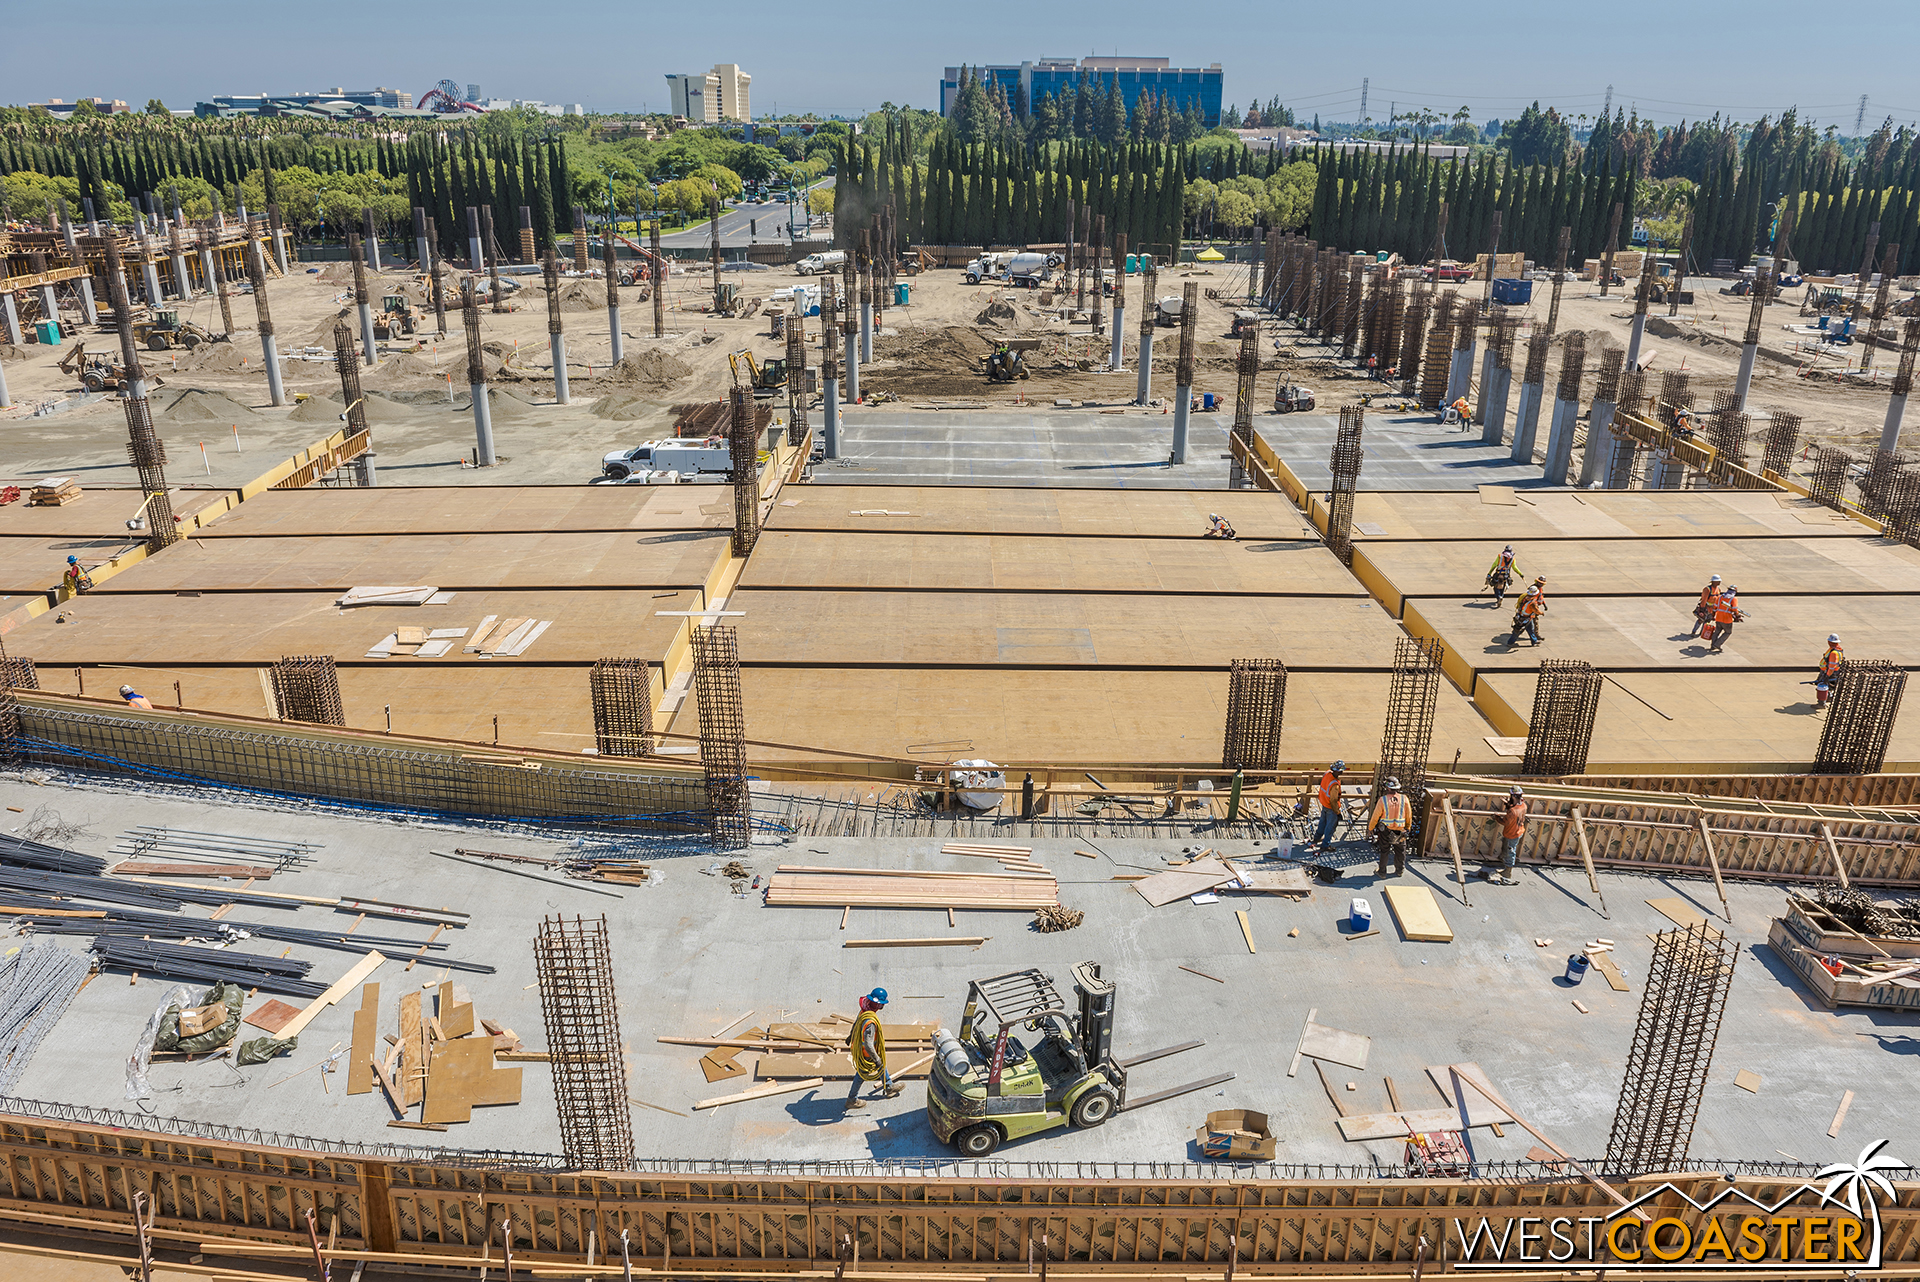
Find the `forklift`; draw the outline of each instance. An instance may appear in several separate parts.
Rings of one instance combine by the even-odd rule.
[[[934,1033],[935,1060],[928,1081],[928,1116],[934,1134],[969,1158],[986,1158],[1004,1142],[1067,1126],[1083,1129],[1100,1126],[1115,1114],[1231,1080],[1230,1072],[1129,1101],[1127,1073],[1130,1067],[1204,1045],[1197,1040],[1119,1061],[1112,1054],[1116,985],[1102,978],[1100,964],[1089,960],[1072,968],[1078,1011],[1070,1012],[1049,976],[1034,968],[971,981],[958,1037],[943,1028]],[[1014,1035],[1017,1028],[1039,1035],[1031,1048]]]
[[[383,297],[383,309],[374,322],[374,332],[376,339],[390,339],[400,335],[411,335],[415,332],[416,320],[414,311],[407,297],[397,294],[390,294]]]

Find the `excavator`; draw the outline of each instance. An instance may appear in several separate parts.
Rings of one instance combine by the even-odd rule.
[[[118,362],[99,355],[87,358],[85,342],[78,342],[58,364],[60,371],[76,378],[87,392],[120,391],[126,384],[126,369]],[[150,387],[162,386],[162,380],[149,376],[148,383]]]
[[[772,397],[785,391],[788,381],[787,363],[784,357],[768,358],[764,363],[756,359],[750,349],[739,349],[728,356],[735,387],[742,386],[741,367],[744,362],[748,376],[744,385],[750,388],[755,397]]]

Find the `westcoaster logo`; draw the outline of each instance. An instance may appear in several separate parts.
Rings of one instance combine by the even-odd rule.
[[[1513,1216],[1495,1227],[1488,1217],[1453,1220],[1461,1269],[1535,1269],[1547,1266],[1604,1268],[1629,1264],[1646,1268],[1762,1270],[1775,1274],[1879,1268],[1882,1232],[1878,1201],[1895,1202],[1895,1189],[1884,1173],[1907,1165],[1881,1152],[1889,1141],[1881,1140],[1865,1148],[1854,1163],[1833,1164],[1817,1173],[1824,1186],[1806,1182],[1767,1202],[1731,1185],[1702,1202],[1668,1181],[1602,1216]]]

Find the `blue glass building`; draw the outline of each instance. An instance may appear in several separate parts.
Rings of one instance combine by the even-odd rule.
[[[1218,62],[1204,68],[1174,68],[1167,58],[1117,57],[1088,57],[1081,60],[1050,58],[1008,66],[968,66],[984,85],[999,85],[1010,102],[1022,104],[1029,110],[1042,96],[1068,97],[1077,90],[1082,72],[1091,80],[1118,84],[1131,113],[1141,92],[1149,90],[1168,99],[1179,112],[1195,105],[1208,129],[1219,126],[1222,112],[1223,72]],[[945,67],[940,87],[940,108],[943,116],[950,115],[959,92],[962,67]]]

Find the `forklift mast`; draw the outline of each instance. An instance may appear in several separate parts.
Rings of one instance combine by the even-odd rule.
[[[1093,1071],[1111,1063],[1116,985],[1101,978],[1100,963],[1089,961],[1074,966],[1073,974],[1079,1001],[1079,1032],[1086,1068]]]

